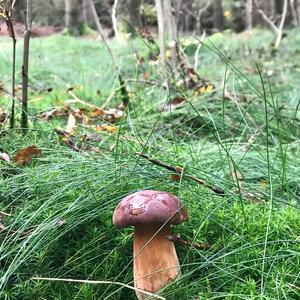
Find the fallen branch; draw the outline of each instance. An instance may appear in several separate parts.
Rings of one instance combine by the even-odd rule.
[[[65,100],[65,103],[68,104],[80,103],[81,104],[88,107],[99,110],[103,110],[103,109],[93,104],[91,104],[80,99],[71,91],[69,89],[68,93],[75,99],[71,99]]]
[[[131,289],[137,291],[141,292],[149,296],[153,297],[157,299],[166,300],[166,298],[143,290],[124,283],[112,281],[104,281],[84,280],[71,279],[55,278],[49,278],[37,277],[33,277],[32,280],[44,280],[51,281],[70,282],[88,284],[112,284],[117,285]]]
[[[141,157],[146,159],[156,165],[158,165],[162,167],[180,175],[183,175],[188,178],[197,182],[197,183],[202,185],[210,189],[218,195],[220,196],[224,196],[225,194],[224,190],[221,189],[221,188],[211,185],[207,183],[202,179],[196,177],[192,175],[187,174],[183,172],[183,168],[179,167],[175,167],[167,164],[159,160],[153,159],[150,157],[142,153],[138,153],[140,152],[136,153]]]

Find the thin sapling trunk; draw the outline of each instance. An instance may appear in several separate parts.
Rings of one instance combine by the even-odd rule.
[[[22,104],[21,125],[22,128],[25,133],[28,127],[28,80],[29,52],[30,40],[32,24],[31,14],[32,10],[32,0],[27,0],[26,21],[26,28],[24,36],[23,56],[22,77]]]
[[[15,76],[16,56],[16,42],[17,42],[13,25],[13,8],[15,1],[8,0],[5,4],[4,12],[4,16],[8,30],[9,34],[12,39],[13,42],[12,47],[13,58],[12,63],[12,89],[11,93],[12,97],[11,111],[10,118],[10,128],[14,128],[15,120]]]

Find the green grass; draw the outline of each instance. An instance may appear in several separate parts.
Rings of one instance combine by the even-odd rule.
[[[173,92],[172,96],[184,94],[188,102],[181,108],[167,113],[158,111],[169,97],[161,86],[148,86],[140,82],[129,81],[128,86],[132,99],[125,116],[117,125],[117,134],[101,133],[103,140],[89,143],[102,149],[99,153],[74,151],[59,141],[54,129],[58,126],[65,127],[66,118],[44,121],[37,117],[39,113],[61,105],[71,97],[65,90],[70,86],[75,86],[74,92],[80,99],[101,106],[118,85],[111,60],[102,43],[62,36],[31,40],[30,79],[31,91],[30,98],[34,100],[30,105],[30,130],[24,138],[17,129],[5,129],[6,134],[0,138],[0,150],[12,155],[21,148],[34,144],[42,150],[43,155],[24,167],[0,162],[0,210],[12,215],[2,217],[1,223],[6,227],[0,233],[0,299],[135,299],[133,290],[110,284],[93,285],[32,280],[32,276],[115,281],[133,285],[132,228],[120,230],[112,225],[112,214],[115,206],[124,196],[140,189],[155,189],[169,191],[179,196],[189,210],[190,220],[172,230],[186,240],[213,245],[211,249],[206,251],[191,247],[176,246],[182,269],[182,277],[162,291],[161,295],[170,299],[300,299],[300,245],[299,241],[300,225],[299,203],[300,193],[299,100],[300,66],[298,62],[300,33],[291,30],[276,53],[270,47],[272,36],[267,31],[255,31],[252,37],[227,33],[215,35],[201,48],[199,73],[216,86],[213,93],[196,96],[190,91]],[[111,44],[118,58],[124,79],[142,78],[142,70],[135,65],[134,51],[146,58],[145,69],[150,75],[150,80],[161,82],[159,66],[149,66],[146,59],[150,48],[137,38],[126,45]],[[224,189],[226,197],[219,197],[210,190],[184,177],[179,182],[169,178],[172,173],[137,156],[142,151],[173,166],[183,166],[188,173]],[[11,44],[9,39],[0,39],[0,78],[9,89],[11,64]],[[223,80],[227,69],[227,85],[233,100],[223,99]],[[11,100],[2,93],[0,100],[1,106],[9,109]],[[120,102],[119,92],[106,107],[116,107]],[[76,137],[91,130],[78,124],[76,131]],[[21,69],[21,42],[18,42],[17,70]],[[259,202],[251,201],[250,193],[259,198]],[[185,50],[193,57],[193,46]],[[233,173],[242,174],[243,179],[236,179]],[[53,90],[45,93],[50,86]]]

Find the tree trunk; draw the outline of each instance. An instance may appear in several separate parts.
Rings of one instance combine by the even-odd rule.
[[[213,13],[213,25],[214,29],[220,30],[219,31],[223,29],[223,15],[222,0],[214,0],[212,1]]]
[[[296,0],[295,3],[296,1],[296,11],[298,19],[298,27],[300,24],[300,0]]]
[[[173,13],[173,9],[172,7],[171,0],[164,0],[163,6],[164,12],[164,17],[166,22],[166,26],[167,28],[169,45],[171,53],[171,60],[172,72],[174,76],[177,75],[177,71],[178,57],[179,53],[178,52],[178,42],[177,23],[175,17]]]
[[[141,1],[139,0],[130,0],[128,5],[129,15],[129,19],[130,23],[133,28],[141,28],[142,26],[142,22],[141,18],[140,9]]]
[[[94,29],[97,29],[97,27],[94,21],[94,19],[91,5],[89,0],[83,0],[83,4],[82,2],[83,8],[83,19],[85,24],[90,27]]]
[[[27,0],[26,11],[26,27],[24,35],[23,54],[22,77],[22,106],[21,121],[21,125],[24,135],[27,131],[28,125],[28,82],[29,60],[29,52],[30,40],[32,25],[32,0]]]
[[[168,77],[167,66],[165,48],[165,25],[164,20],[163,5],[162,0],[155,0],[155,1],[157,16],[158,27],[159,41],[160,54],[163,71],[164,78],[166,81],[169,88]]]
[[[275,2],[274,0],[266,0],[268,1],[263,1],[263,6],[262,4],[263,9],[266,13],[269,18],[273,21],[276,15],[276,11]]]
[[[82,7],[82,0],[65,0],[65,25],[68,31],[71,35],[80,35],[82,32],[83,28]]]
[[[292,21],[294,26],[299,26],[300,24],[300,0],[290,0],[290,6],[293,19],[293,21]]]
[[[245,22],[246,24],[245,23],[246,30],[252,30],[253,18],[253,0],[246,0],[246,7],[245,18]]]

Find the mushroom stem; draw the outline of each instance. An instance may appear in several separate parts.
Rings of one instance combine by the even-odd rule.
[[[149,292],[155,293],[177,277],[180,271],[180,268],[178,259],[173,242],[166,238],[170,233],[170,225],[166,224],[163,228],[161,224],[145,224],[141,225],[135,225],[134,238],[134,283],[135,287]],[[149,296],[137,290],[136,294],[139,300],[143,300]]]

